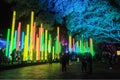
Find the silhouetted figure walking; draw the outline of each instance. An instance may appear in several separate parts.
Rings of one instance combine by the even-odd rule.
[[[82,64],[82,68],[81,66],[82,72],[86,72],[87,68],[87,59],[85,55],[84,55],[81,62]]]
[[[67,63],[67,57],[65,53],[62,53],[61,60],[62,68],[62,72],[66,71],[67,69],[66,65]]]
[[[113,54],[109,53],[108,61],[109,65],[109,69],[112,69],[112,55]]]
[[[88,54],[88,73],[91,74],[92,72],[92,62],[93,64],[92,60],[92,56],[90,52]]]

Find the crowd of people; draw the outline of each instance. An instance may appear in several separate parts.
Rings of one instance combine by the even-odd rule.
[[[1,48],[3,49],[0,49],[0,64],[13,64],[14,62],[21,63],[22,60],[22,56],[20,52],[22,51],[16,51],[16,50],[15,48],[9,56],[12,56],[9,58],[10,57],[6,56],[5,52],[5,48]]]
[[[1,48],[0,51],[0,64],[3,64],[10,63],[10,62],[9,58],[5,55],[5,48]]]
[[[92,73],[92,62],[93,60],[92,60],[92,56],[91,53],[88,52],[88,53],[85,53],[84,55],[81,55],[80,63],[81,62],[81,70],[82,72],[85,72],[90,74]],[[71,58],[69,51],[68,53],[64,53],[63,51],[61,55],[60,62],[62,67],[62,72],[66,71],[67,70],[67,65],[70,65],[70,61],[72,61],[73,60],[74,61],[74,59],[73,59],[74,57],[72,56]],[[79,58],[80,58],[80,57]]]

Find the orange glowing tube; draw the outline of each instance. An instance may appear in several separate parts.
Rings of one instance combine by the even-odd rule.
[[[38,47],[39,43],[38,45],[39,38],[37,33],[36,36],[36,60],[38,60],[39,55],[38,57],[39,54]]]
[[[35,42],[36,30],[36,22],[34,22],[33,31],[33,36],[32,34],[33,39],[32,37],[33,41],[33,49],[35,52]]]
[[[93,45],[93,41],[91,37],[90,39],[90,51],[92,55],[93,57],[94,55]]]

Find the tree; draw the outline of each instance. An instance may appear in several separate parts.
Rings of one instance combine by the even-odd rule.
[[[116,42],[120,41],[120,13],[119,9],[120,5],[120,1],[118,0],[23,0],[25,1],[17,0],[5,0],[11,4],[14,3],[13,8],[16,9],[19,15],[18,17],[18,21],[21,18],[27,18],[30,13],[31,10],[34,10],[36,14],[34,15],[36,16],[35,20],[39,23],[39,22],[43,22],[47,27],[47,28],[51,29],[55,22],[62,24],[64,21],[66,24],[66,26],[70,34],[71,32],[74,37],[77,35],[78,35],[80,39],[83,34],[85,39],[86,40],[91,37],[92,38],[97,42]]]

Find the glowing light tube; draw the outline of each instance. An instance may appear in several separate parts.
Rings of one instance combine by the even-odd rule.
[[[86,52],[86,42],[84,42],[84,52]]]
[[[6,54],[5,55],[9,57],[10,57],[9,49],[9,45],[10,35],[10,30],[9,28],[7,32],[7,36],[6,49]]]
[[[21,27],[21,22],[19,22],[18,29],[17,40],[16,51],[20,50],[19,49],[20,39],[20,35],[21,31],[20,33]]]
[[[55,47],[55,54],[58,54],[58,49],[59,51],[58,46],[59,48],[58,44],[59,46],[58,41],[58,36],[56,36]]]
[[[24,35],[25,37],[24,32],[22,32],[22,36],[21,45],[21,51],[24,47]]]
[[[48,34],[48,30],[45,30],[45,60],[47,60],[47,40]]]
[[[39,38],[37,33],[36,35],[36,60],[39,60],[39,48],[38,50],[39,46],[38,48],[39,43],[38,45],[39,41]]]
[[[35,39],[36,33],[36,22],[34,22],[33,31],[33,35],[32,33],[33,37],[32,35],[33,39],[32,37],[33,41],[33,49],[35,52],[35,41],[36,37]]]
[[[41,25],[39,32],[40,40],[40,51],[42,51],[42,43],[43,45],[42,41],[43,43],[42,38],[44,30],[42,27],[42,22]]]
[[[44,53],[43,55],[44,51],[44,28],[42,28],[42,32],[43,30],[42,34],[41,45],[41,49],[42,47],[41,51],[42,51],[41,56],[41,60],[42,60],[46,59],[44,57]]]
[[[54,45],[52,48],[52,59],[54,60],[55,57],[53,56],[55,55],[54,52]]]
[[[84,45],[83,40],[80,40],[80,53],[83,54],[84,54]]]
[[[74,53],[75,49],[75,42],[73,37],[72,42],[72,50]]]
[[[27,24],[27,32],[26,30],[27,34],[26,33],[25,37],[24,50],[24,55],[23,60],[26,61],[29,59],[28,50],[28,48],[29,44],[28,46],[29,38],[29,24]]]
[[[48,46],[48,52],[51,53],[51,34],[49,34]]]
[[[86,45],[86,52],[87,52],[91,51],[89,49],[89,45],[87,40]]]
[[[77,40],[76,45],[76,53],[79,53],[79,45]]]
[[[72,43],[71,40],[72,42],[72,37],[73,36],[69,35],[69,52],[71,52]]]
[[[28,43],[27,39],[28,41],[27,36],[26,34],[25,37],[24,48],[23,57],[23,61],[27,61],[28,55],[28,48],[27,50],[28,46],[27,48]]]
[[[59,43],[59,53],[61,53],[62,47],[61,45],[63,44],[60,42]]]
[[[28,49],[29,45],[29,29],[30,25],[28,23],[27,25],[27,36],[26,41],[27,41],[25,45],[26,45],[26,47],[27,59],[28,60],[30,55],[28,55],[28,53],[29,47]]]
[[[59,31],[59,27],[57,27],[57,30],[58,42],[60,41],[60,36]]]
[[[32,33],[33,28],[34,16],[34,12],[32,10],[31,15],[31,26],[30,39],[30,60],[33,60],[33,46],[32,41],[33,43],[32,39],[33,31]]]
[[[38,60],[40,60],[40,44],[39,46],[40,42],[40,38],[38,36],[37,41],[38,39],[38,45],[37,43],[38,47]]]
[[[16,45],[17,35],[17,30],[15,30],[14,41],[13,49],[16,49]]]
[[[11,33],[11,37],[10,48],[10,55],[12,53],[13,47],[14,35],[15,23],[16,15],[16,11],[14,11],[13,14],[12,27]]]
[[[42,46],[41,58],[41,60],[44,60],[43,54],[43,50],[44,46]]]
[[[91,37],[90,39],[90,51],[92,55],[93,56],[94,56],[93,45],[93,41]]]
[[[41,36],[42,38],[41,33],[41,28],[39,28],[39,47],[40,49],[39,50],[41,51]]]

